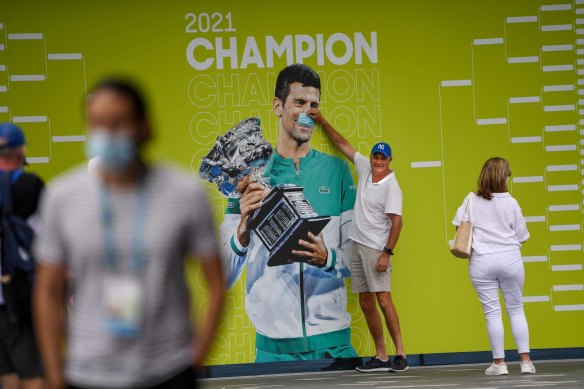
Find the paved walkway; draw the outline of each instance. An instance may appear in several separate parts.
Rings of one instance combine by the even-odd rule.
[[[537,370],[537,375],[521,375],[518,363],[509,363],[509,376],[488,377],[484,375],[484,369],[489,365],[457,365],[422,367],[415,367],[404,373],[362,373],[349,371],[322,373],[304,373],[269,375],[249,377],[215,378],[200,381],[200,387],[207,389],[215,388],[236,389],[301,388],[305,389],[344,388],[450,388],[472,389],[519,388],[584,388],[584,360],[572,360],[568,361],[556,361],[534,362]]]

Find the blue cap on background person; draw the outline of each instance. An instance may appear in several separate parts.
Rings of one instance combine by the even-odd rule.
[[[0,148],[14,148],[22,146],[25,144],[25,139],[23,131],[18,127],[10,123],[0,123]]]
[[[379,153],[383,154],[386,158],[390,158],[392,155],[392,151],[390,146],[386,143],[382,142],[377,142],[373,147],[371,151],[371,154]]]

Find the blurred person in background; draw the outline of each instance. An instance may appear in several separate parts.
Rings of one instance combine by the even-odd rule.
[[[0,244],[1,259],[0,264],[1,274],[0,301],[0,379],[3,389],[34,389],[43,387],[41,359],[38,350],[33,328],[31,303],[32,287],[32,270],[26,271],[18,265],[14,251],[9,248],[10,244]],[[6,235],[10,231],[16,234],[14,221],[21,223],[20,228],[28,229],[32,237],[38,224],[37,207],[45,184],[38,176],[24,171],[25,159],[25,137],[21,128],[9,123],[0,123],[0,208],[2,215],[2,231],[0,235],[0,243],[9,242]],[[9,197],[10,211],[4,208],[6,201],[3,197],[6,192]]]

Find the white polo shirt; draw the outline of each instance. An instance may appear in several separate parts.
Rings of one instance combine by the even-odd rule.
[[[381,251],[387,243],[391,224],[388,214],[402,215],[402,193],[394,172],[392,172],[377,183],[373,183],[370,160],[358,152],[354,155],[354,163],[359,177],[357,196],[354,209],[354,219],[349,232],[349,238],[356,242]]]
[[[520,249],[521,243],[526,241],[530,236],[526,227],[526,223],[518,203],[508,192],[503,193],[492,193],[492,200],[487,200],[472,193],[472,212],[470,216],[470,220],[473,225],[473,235],[472,250],[478,254],[490,254]],[[458,209],[453,222],[454,225],[459,226],[462,220],[469,221],[468,212],[465,212],[469,198],[468,195]]]

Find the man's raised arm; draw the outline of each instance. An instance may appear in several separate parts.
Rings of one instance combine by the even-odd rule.
[[[354,162],[354,156],[356,151],[350,143],[341,135],[333,128],[331,124],[327,122],[320,112],[318,108],[312,108],[308,113],[322,128],[334,145],[352,162]]]

